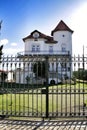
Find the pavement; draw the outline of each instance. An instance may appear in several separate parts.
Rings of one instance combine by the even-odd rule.
[[[17,120],[3,119],[4,120],[0,120],[0,130],[87,130],[87,120],[77,120],[73,121],[75,120],[71,121],[70,120],[62,121],[52,120],[48,121],[50,120],[43,121],[23,120]]]

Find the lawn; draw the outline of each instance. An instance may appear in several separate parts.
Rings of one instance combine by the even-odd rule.
[[[4,114],[16,116],[19,115],[24,116],[41,116],[41,115],[45,116],[46,114],[46,94],[42,94],[42,89],[39,87],[38,86],[34,88],[33,89],[28,87],[23,89],[23,87],[19,89],[10,87],[6,88],[5,86],[4,90],[5,88],[5,93],[1,94],[0,97],[0,114]],[[85,102],[87,105],[87,84],[84,84],[84,86],[81,82],[81,84],[77,83],[76,85],[68,85],[70,84],[61,85],[49,86],[48,97],[48,109],[49,113],[57,113],[58,115],[59,111],[61,114],[62,112],[65,113],[76,113],[74,112],[78,113],[83,111],[82,107]],[[43,88],[45,88],[44,86]],[[84,87],[84,91],[83,89]]]

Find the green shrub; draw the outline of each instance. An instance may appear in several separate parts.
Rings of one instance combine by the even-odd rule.
[[[73,74],[75,77],[76,78],[82,80],[87,80],[87,70],[79,69],[78,71],[74,71]]]

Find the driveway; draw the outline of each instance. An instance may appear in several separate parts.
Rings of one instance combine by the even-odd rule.
[[[26,121],[22,120],[9,120],[3,119],[5,120],[0,120],[0,130],[87,130],[87,122],[85,119],[84,121],[82,120],[76,121],[78,120],[68,121],[70,120],[66,121],[68,120],[64,121],[59,121],[55,120],[47,121],[49,120],[45,121],[33,121],[29,120],[31,121],[27,120],[28,121],[24,120]]]

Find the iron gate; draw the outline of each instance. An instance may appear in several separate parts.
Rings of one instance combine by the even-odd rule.
[[[48,118],[59,117],[86,117],[87,115],[87,57],[81,57],[59,56],[20,56],[18,57],[2,57],[0,67],[0,115],[13,116],[17,116],[38,117],[44,117]]]

